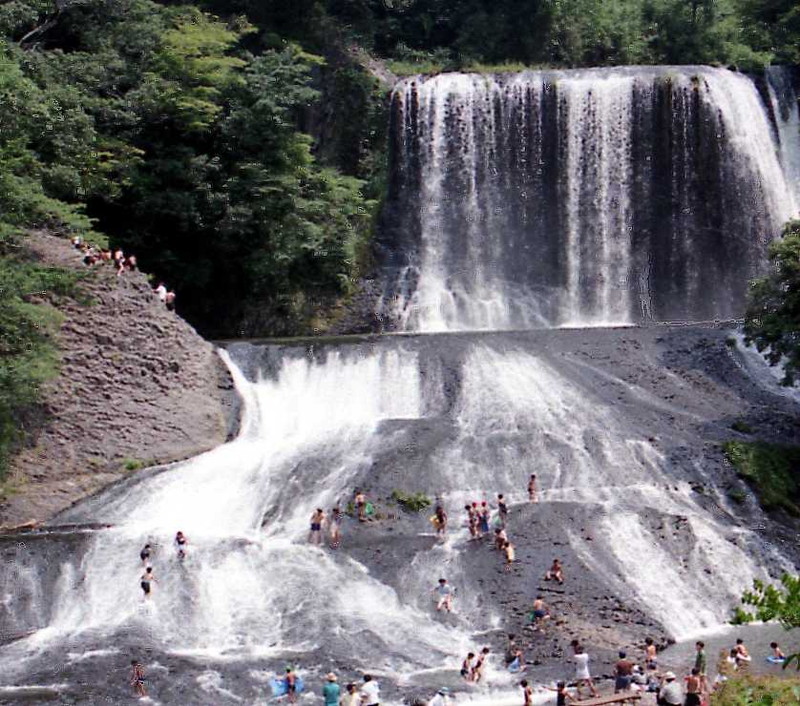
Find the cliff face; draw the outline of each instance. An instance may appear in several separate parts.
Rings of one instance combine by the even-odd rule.
[[[13,461],[8,486],[12,491],[0,500],[0,527],[47,519],[80,498],[143,467],[173,461],[203,452],[225,441],[227,426],[224,401],[233,384],[212,345],[200,337],[190,325],[165,307],[152,292],[144,274],[137,272],[117,276],[113,266],[106,264],[89,269],[82,263],[81,256],[67,241],[37,232],[26,242],[43,264],[85,270],[88,275],[80,286],[89,301],[86,305],[69,299],[55,303],[64,318],[57,340],[61,353],[60,375],[46,386],[43,396],[41,425],[30,442]]]

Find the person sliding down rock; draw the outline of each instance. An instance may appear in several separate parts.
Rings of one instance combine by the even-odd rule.
[[[562,566],[559,559],[555,558],[550,569],[546,573],[544,577],[544,581],[556,580],[559,584],[563,584],[564,579]]]

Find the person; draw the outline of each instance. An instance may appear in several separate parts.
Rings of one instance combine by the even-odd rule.
[[[563,568],[558,558],[555,558],[550,568],[546,573],[544,577],[544,581],[556,580],[559,584],[563,584],[564,579],[563,572]]]
[[[331,672],[326,675],[326,682],[323,686],[322,693],[324,702],[324,706],[339,706],[340,694],[341,690],[337,680],[336,674]]]
[[[460,671],[461,676],[468,682],[472,680],[473,663],[475,658],[475,654],[473,652],[469,652],[464,660],[463,660]]]
[[[744,643],[743,639],[739,638],[736,640],[737,664],[739,668],[745,668],[752,659]]]
[[[472,681],[476,683],[482,679],[484,664],[490,651],[489,647],[484,647],[478,656],[472,671]]]
[[[695,646],[696,648],[696,655],[694,665],[694,669],[696,669],[699,676],[701,689],[702,691],[706,691],[707,669],[707,660],[706,653],[704,649],[705,645],[703,641],[697,641]]]
[[[140,552],[140,558],[143,565],[148,564],[152,553],[152,549],[150,543],[144,545],[143,549]]]
[[[785,661],[785,656],[779,646],[777,642],[771,642],[770,646],[772,650],[772,660],[776,662],[781,661]]]
[[[532,504],[538,502],[538,498],[537,479],[536,474],[531,474],[528,484],[528,490],[529,500]]]
[[[631,685],[633,672],[633,662],[627,659],[626,651],[620,650],[618,653],[619,658],[615,665],[614,673],[615,677],[615,694],[620,692],[629,690]]]
[[[447,523],[447,515],[444,509],[441,505],[436,505],[435,512],[432,520],[438,536],[442,536],[446,533]]]
[[[490,529],[489,525],[490,523],[490,511],[487,501],[482,501],[479,516],[479,536],[489,533]]]
[[[598,693],[590,674],[589,665],[589,656],[581,645],[577,641],[573,641],[574,660],[576,665],[576,686],[578,697],[581,695],[581,687],[588,686],[593,697],[597,697]]]
[[[359,522],[365,522],[367,518],[366,517],[366,496],[360,489],[356,489],[354,497],[354,501],[356,509]]]
[[[506,533],[505,529],[497,528],[495,531],[495,548],[500,551],[502,551],[506,541],[508,541],[507,533]]]
[[[323,523],[325,519],[325,513],[321,508],[317,508],[315,512],[312,515],[310,521],[310,528],[308,542],[314,544],[321,545],[322,540],[322,536],[321,532]]]
[[[645,665],[648,670],[657,670],[657,650],[652,638],[648,637],[645,641]]]
[[[182,560],[185,559],[188,545],[188,541],[182,531],[178,531],[176,534],[175,541],[176,550],[178,558]]]
[[[146,697],[145,680],[145,675],[143,666],[135,659],[131,661],[131,675],[130,682],[136,696],[142,697]]]
[[[449,706],[451,702],[449,696],[449,689],[446,687],[441,687],[437,692],[437,694],[428,702],[428,706]]]
[[[523,690],[523,696],[524,702],[523,706],[533,706],[533,693],[532,688],[529,684],[527,680],[523,680],[520,682],[520,686]]]
[[[163,282],[159,282],[158,286],[152,291],[158,296],[158,297],[161,302],[165,302],[167,293],[167,288]]]
[[[513,564],[515,560],[515,550],[514,546],[510,541],[506,541],[503,548],[504,553],[505,557],[505,571],[510,572]]]
[[[363,683],[361,687],[361,704],[364,706],[379,706],[380,700],[379,694],[380,690],[378,685],[369,674],[365,674],[363,678]]]
[[[505,528],[507,522],[508,514],[508,507],[504,498],[504,494],[498,494],[497,498],[498,502],[498,515],[499,525],[501,528]]]
[[[658,706],[681,706],[683,699],[683,694],[681,686],[676,680],[676,676],[673,672],[669,671],[663,675],[662,684],[657,697],[657,702]]]
[[[175,311],[175,306],[176,294],[173,290],[169,290],[165,295],[163,300],[168,311]]]
[[[328,527],[330,546],[333,550],[339,547],[341,539],[341,520],[342,514],[338,505],[331,510]]]
[[[556,706],[566,706],[568,701],[573,701],[574,697],[567,690],[566,682],[562,681],[558,681],[555,688],[551,687],[544,687],[551,691],[555,691],[557,695],[556,698]]]
[[[438,596],[436,611],[446,610],[448,612],[452,612],[453,588],[448,583],[446,578],[439,578],[438,585],[433,590]]]
[[[691,671],[691,674],[685,677],[686,689],[686,694],[684,706],[701,706],[701,695],[703,690],[701,673],[695,666]]]
[[[342,700],[342,706],[360,706],[361,698],[357,685],[351,682],[346,685],[346,692]]]
[[[146,599],[150,598],[152,587],[152,583],[157,581],[153,573],[153,568],[149,565],[140,579],[140,585]]]
[[[539,629],[544,621],[550,618],[543,596],[537,595],[532,607],[532,611],[530,615],[534,628],[535,629]]]
[[[505,665],[507,666],[512,663],[516,658],[519,651],[516,641],[516,635],[511,633],[507,634],[507,643],[504,656]]]
[[[469,529],[471,539],[479,539],[479,521],[476,503],[472,503],[472,505],[465,505],[465,509],[467,512],[467,525]]]
[[[295,703],[297,700],[297,676],[294,670],[291,666],[286,666],[286,673],[284,678],[286,686],[286,690],[289,703]]]

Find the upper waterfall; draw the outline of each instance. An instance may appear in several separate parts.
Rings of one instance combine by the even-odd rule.
[[[763,268],[767,243],[798,209],[788,169],[780,163],[794,147],[785,143],[780,154],[765,106],[753,81],[744,75],[709,67],[652,67],[518,73],[506,75],[449,74],[404,80],[394,90],[392,116],[393,157],[386,242],[403,252],[393,263],[394,279],[387,308],[404,329],[425,331],[529,328],[545,325],[624,325],[643,320],[700,320],[741,316],[747,282]]]

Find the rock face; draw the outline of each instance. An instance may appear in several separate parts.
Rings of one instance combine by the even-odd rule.
[[[46,386],[43,397],[43,424],[27,447],[13,461],[9,478],[12,491],[0,504],[0,527],[46,520],[72,503],[141,467],[187,458],[222,443],[226,437],[225,391],[233,390],[230,378],[214,347],[174,312],[169,312],[153,293],[145,275],[139,272],[117,275],[112,265],[101,265],[89,270],[69,242],[43,233],[34,233],[27,243],[43,264],[85,270],[88,276],[80,285],[89,303],[65,300],[55,303],[64,318],[58,337],[61,359],[60,375]]]

